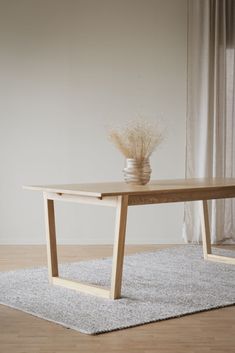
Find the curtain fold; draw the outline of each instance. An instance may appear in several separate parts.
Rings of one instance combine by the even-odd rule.
[[[186,152],[186,178],[193,178],[202,177],[206,178],[219,177],[235,177],[235,130],[235,67],[234,63],[235,57],[234,53],[235,43],[235,0],[188,0],[188,70],[187,103]],[[210,202],[209,208],[211,225],[212,243],[235,240],[235,202],[232,198],[228,200],[214,200]],[[201,235],[198,203],[185,203],[184,226],[183,235],[185,242],[201,242]]]

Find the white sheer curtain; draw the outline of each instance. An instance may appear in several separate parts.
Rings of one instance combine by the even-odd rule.
[[[235,177],[235,57],[234,53],[235,47],[235,0],[188,0],[188,74],[187,111],[186,178],[209,177]],[[210,204],[210,214],[212,241],[214,243],[235,241],[235,200],[213,200]],[[183,235],[186,242],[200,242],[201,236],[198,203],[185,203],[185,218]]]

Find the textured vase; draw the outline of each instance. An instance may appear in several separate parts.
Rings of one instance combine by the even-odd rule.
[[[130,184],[139,185],[144,185],[148,183],[150,179],[151,173],[152,171],[150,166],[149,159],[144,159],[140,161],[135,159],[126,159],[126,165],[124,169],[123,168],[124,178],[125,182]]]

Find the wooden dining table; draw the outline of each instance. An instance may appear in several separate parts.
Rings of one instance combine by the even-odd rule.
[[[77,184],[53,185],[24,186],[25,189],[40,191],[43,193],[44,201],[48,264],[49,280],[51,284],[63,286],[69,288],[90,294],[112,299],[117,299],[121,297],[122,278],[128,206],[141,206],[151,204],[198,201],[200,203],[203,252],[205,260],[235,264],[235,258],[228,257],[212,254],[208,209],[208,200],[217,199],[235,198],[235,178],[213,178],[209,179],[190,179],[158,180],[152,181],[146,185],[133,185],[122,182],[85,183]],[[74,202],[84,204],[89,204],[112,207],[116,208],[116,219],[113,252],[112,272],[111,281],[111,288],[103,288],[95,285],[82,283],[68,279],[59,277],[57,253],[54,201]]]

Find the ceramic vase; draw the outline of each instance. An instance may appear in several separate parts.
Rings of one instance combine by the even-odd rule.
[[[151,173],[152,171],[150,165],[149,159],[138,160],[129,158],[127,159],[126,160],[126,164],[124,170],[123,168],[124,178],[125,182],[129,184],[138,185],[143,185],[147,184],[150,180]]]

